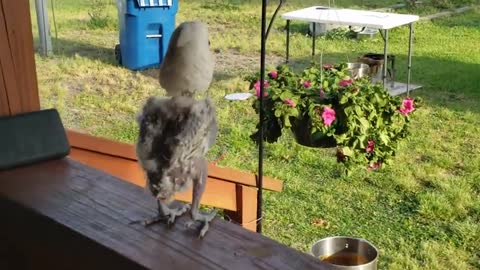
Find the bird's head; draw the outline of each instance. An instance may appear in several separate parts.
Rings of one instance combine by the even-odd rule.
[[[151,190],[156,199],[163,203],[171,203],[174,199],[174,194],[175,194],[173,185],[168,181],[164,182],[161,182],[157,184],[152,184],[151,186]]]
[[[207,24],[199,21],[188,21],[179,25],[172,34],[165,57],[160,67],[160,73],[159,80],[161,85],[167,92],[171,96],[179,96],[183,95],[192,96],[197,93],[207,90],[213,78],[214,66],[214,57],[210,49],[209,33]]]

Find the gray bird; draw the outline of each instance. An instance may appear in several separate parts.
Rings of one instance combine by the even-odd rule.
[[[214,69],[214,61],[209,44],[208,27],[203,22],[195,21],[181,23],[175,30],[171,37],[166,55],[160,67],[160,76],[159,78],[160,84],[167,92],[169,96],[178,96],[182,95],[193,96],[197,93],[207,90],[212,80]]]
[[[139,162],[145,173],[147,181],[147,187],[156,198],[158,202],[158,215],[150,220],[146,220],[144,224],[149,225],[167,219],[169,224],[173,224],[176,217],[185,213],[190,209],[192,221],[187,223],[188,227],[197,221],[203,222],[200,231],[200,237],[204,236],[209,227],[209,223],[215,216],[217,212],[203,213],[199,211],[199,204],[204,191],[208,173],[205,155],[215,142],[217,130],[216,116],[214,106],[209,98],[197,101],[191,97],[179,96],[177,97],[152,97],[147,100],[137,120],[140,126],[136,149]],[[170,207],[176,192],[181,192],[189,189],[193,188],[191,210],[189,204],[184,204],[179,207]]]

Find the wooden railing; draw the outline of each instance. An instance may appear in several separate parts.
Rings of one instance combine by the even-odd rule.
[[[254,231],[256,230],[257,208],[257,197],[256,178],[255,174],[248,173],[228,168],[219,167],[209,162],[208,169],[208,178],[206,188],[201,203],[207,205],[227,210],[226,214],[234,221],[246,228]],[[97,137],[71,130],[67,130],[67,134],[72,148],[70,156],[73,159],[90,166],[106,172],[119,178],[137,185],[144,187],[146,182],[144,174],[137,161],[134,145],[114,141]],[[264,177],[264,189],[272,191],[281,191],[283,187],[282,182],[273,178]],[[182,201],[191,202],[191,190],[176,195],[176,199]]]

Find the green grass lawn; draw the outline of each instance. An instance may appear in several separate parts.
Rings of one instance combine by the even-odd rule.
[[[367,238],[380,249],[380,269],[471,269],[480,268],[480,139],[480,8],[465,14],[432,22],[416,23],[413,66],[413,81],[425,87],[412,94],[424,98],[426,105],[417,112],[412,123],[412,135],[403,142],[393,165],[374,172],[356,172],[350,177],[343,176],[332,149],[313,149],[298,146],[287,133],[278,143],[266,145],[265,174],[284,180],[285,188],[282,193],[265,193],[264,234],[294,248],[307,252],[312,243],[321,238],[334,235],[345,235]],[[55,12],[59,38],[53,41],[55,54],[47,59],[36,55],[37,74],[43,108],[57,107],[67,127],[83,129],[93,134],[131,143],[135,141],[137,130],[134,117],[145,99],[151,95],[163,95],[157,80],[158,70],[134,72],[115,65],[113,49],[118,40],[116,9],[111,0],[104,13],[111,15],[103,27],[92,26],[88,12],[91,7],[88,0],[61,0],[56,2]],[[260,1],[181,0],[177,22],[199,19],[209,23],[212,47],[216,50],[217,70],[211,92],[217,106],[220,129],[218,140],[210,155],[211,160],[224,153],[226,158],[219,165],[255,172],[257,168],[257,149],[249,138],[258,119],[249,102],[228,102],[222,99],[226,93],[247,91],[248,85],[242,78],[246,73],[258,71],[260,40]],[[351,60],[367,52],[381,52],[383,45],[379,36],[367,41],[318,39],[317,45],[326,62]],[[292,23],[291,58],[298,67],[309,62],[311,40],[306,34],[307,24]],[[283,61],[285,42],[284,21],[278,17],[270,34],[267,46],[267,63],[271,68]],[[391,31],[391,53],[397,55],[399,80],[405,79],[408,32],[407,27]],[[336,6],[374,8],[392,4],[397,1],[363,0],[336,0]],[[282,12],[329,1],[288,1]],[[36,19],[32,8],[33,34],[37,36]],[[269,8],[270,15],[276,6],[272,3]]]

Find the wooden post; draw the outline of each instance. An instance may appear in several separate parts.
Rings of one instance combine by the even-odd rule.
[[[0,0],[0,101],[0,115],[12,115],[24,112],[36,111],[40,109],[34,54],[32,30],[31,20],[28,0],[19,0],[15,1],[7,0]]]
[[[240,224],[243,227],[249,230],[253,231],[257,231],[257,189],[253,187],[249,187],[241,184],[237,184],[236,189],[236,193],[237,211],[225,211],[228,216],[235,222]]]

